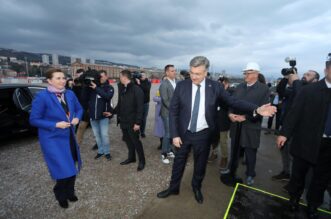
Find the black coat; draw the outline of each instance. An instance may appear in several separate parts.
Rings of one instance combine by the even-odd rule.
[[[129,128],[133,126],[135,124],[140,125],[142,122],[143,117],[144,99],[144,94],[141,88],[139,87],[135,84],[131,82],[127,85],[126,89],[122,84],[117,85],[119,88],[118,103],[115,110],[118,119],[118,123],[120,123],[120,127],[123,128]]]
[[[183,137],[184,133],[187,131],[189,123],[191,119],[192,95],[192,81],[189,79],[179,82],[176,86],[175,91],[170,103],[169,116],[170,134],[171,138],[178,137]],[[228,106],[239,109],[248,113],[253,114],[253,111],[259,106],[247,102],[239,100],[233,97],[227,92],[223,88],[219,83],[206,78],[205,97],[205,118],[210,130],[214,131],[217,127],[216,126],[217,121],[216,120],[217,107],[219,106],[220,101],[224,102]]]
[[[249,114],[247,116],[246,113],[236,109],[229,109],[232,113],[246,116],[246,121],[242,122],[242,126],[240,136],[240,145],[244,147],[251,148],[258,148],[260,144],[261,125],[263,117],[259,115],[255,117]],[[250,87],[248,87],[246,83],[242,83],[236,87],[235,92],[234,90],[233,96],[239,99],[244,100],[257,105],[261,106],[268,103],[270,94],[268,86],[256,80],[255,84]],[[230,131],[230,137],[234,140],[236,135],[237,129],[237,123],[232,123]]]
[[[293,83],[291,87],[287,87],[288,79],[284,78],[283,78],[277,86],[277,92],[279,95],[280,100],[282,100],[283,101],[281,117],[281,124],[283,124],[283,121],[287,114],[288,114],[289,110],[290,109],[297,94],[300,90],[304,84],[302,80],[297,80],[293,81]]]
[[[147,79],[143,80],[140,80],[140,85],[137,85],[143,90],[144,96],[144,103],[148,103],[150,102],[150,98],[151,82]]]
[[[331,92],[327,87],[324,79],[319,82],[307,85],[301,88],[301,89],[294,101],[292,106],[288,114],[285,119],[284,124],[279,134],[288,138],[293,137],[292,143],[290,149],[291,154],[301,158],[311,163],[315,164],[318,158],[320,146],[325,127],[325,123],[327,118],[328,108],[331,102]]]
[[[229,131],[231,123],[231,122],[228,116],[229,111],[229,107],[227,105],[224,101],[220,101],[220,102],[217,113],[217,131],[220,132]],[[224,91],[228,92],[228,89]]]

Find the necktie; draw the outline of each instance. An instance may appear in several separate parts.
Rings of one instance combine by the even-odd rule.
[[[191,119],[190,130],[192,132],[196,132],[197,128],[197,123],[199,110],[200,100],[200,89],[201,85],[197,85],[198,87],[197,91],[196,92],[193,108],[192,113]]]

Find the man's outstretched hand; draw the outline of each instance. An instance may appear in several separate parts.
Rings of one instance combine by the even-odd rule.
[[[256,109],[256,113],[262,116],[270,117],[274,115],[277,111],[277,108],[275,106],[271,106],[270,102],[269,104],[266,104],[261,106]]]

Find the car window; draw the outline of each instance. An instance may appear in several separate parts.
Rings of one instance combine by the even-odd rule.
[[[14,89],[12,88],[7,88],[3,89],[0,89],[0,112],[1,114],[11,112],[9,113],[13,112],[13,113],[17,111],[17,110],[13,102],[12,97],[13,99],[13,95]]]
[[[36,94],[45,89],[46,88],[38,87],[29,87],[29,89],[31,93],[33,96],[34,98]]]

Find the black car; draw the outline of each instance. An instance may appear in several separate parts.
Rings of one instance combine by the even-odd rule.
[[[29,116],[31,109],[32,100],[36,94],[47,87],[42,85],[24,84],[0,84],[0,138],[8,137],[14,134],[30,131],[34,133],[36,132],[36,129],[30,126],[29,121]]]

